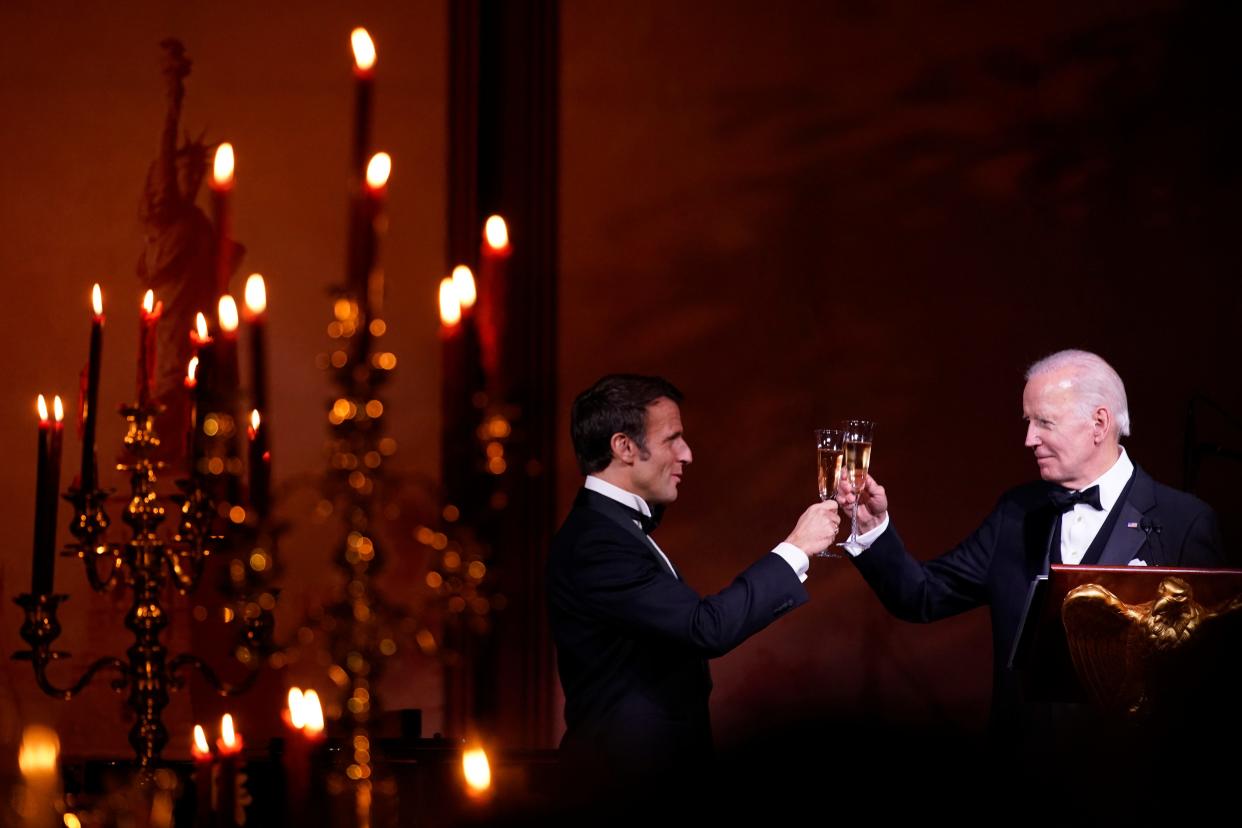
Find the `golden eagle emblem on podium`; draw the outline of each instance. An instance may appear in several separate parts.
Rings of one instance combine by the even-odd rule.
[[[1138,604],[1128,604],[1108,589],[1095,583],[1082,584],[1066,593],[1061,612],[1069,651],[1076,671],[1092,701],[1101,709],[1135,718],[1149,717],[1167,702],[1190,699],[1197,677],[1205,674],[1206,659],[1228,657],[1229,649],[1221,646],[1226,638],[1232,638],[1242,624],[1242,594],[1209,609],[1195,601],[1192,585],[1182,578],[1171,576],[1160,579],[1154,600]]]

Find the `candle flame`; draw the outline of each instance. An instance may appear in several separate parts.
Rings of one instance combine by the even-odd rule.
[[[101,287],[98,283],[94,283],[92,290],[92,307],[94,315],[97,317],[101,316],[103,312],[102,297]]]
[[[37,398],[37,408],[39,416],[41,422],[45,423],[49,420],[48,413],[49,415],[47,404],[44,395],[39,394]]]
[[[53,408],[55,422],[59,423],[62,422],[64,418],[64,407],[60,396],[55,394]]]
[[[368,186],[373,190],[378,190],[386,185],[391,172],[392,163],[390,154],[383,152],[378,152],[372,156],[367,166],[366,179]]]
[[[484,231],[487,244],[493,250],[498,251],[505,250],[509,245],[509,236],[505,220],[500,215],[493,215],[486,220]]]
[[[454,282],[453,278],[447,277],[440,282],[439,295],[440,318],[443,325],[450,327],[457,325],[461,319],[461,305]]]
[[[154,291],[149,289],[144,295],[142,303],[142,307],[145,313],[149,315],[154,309]]]
[[[253,314],[263,313],[266,308],[267,298],[264,278],[258,273],[253,273],[248,278],[245,286],[244,301],[249,311]]]
[[[305,711],[305,704],[303,691],[297,687],[293,687],[288,691],[287,701],[290,723],[295,729],[301,730],[306,726]]]
[[[257,409],[251,411],[250,420],[251,428],[257,432],[261,421],[260,413]]]
[[[82,828],[81,822],[77,815],[70,812],[64,814],[63,820],[65,828]]]
[[[231,714],[227,713],[222,716],[221,723],[221,740],[224,746],[230,749],[235,747],[238,741],[234,727],[234,723]]]
[[[323,709],[316,691],[311,689],[305,692],[303,699],[303,716],[305,723],[305,730],[316,735],[324,730]]]
[[[199,358],[194,356],[188,361],[186,380],[191,383],[197,382],[196,381],[197,370],[199,365]]]
[[[205,315],[201,312],[197,312],[195,322],[197,335],[200,341],[205,341],[208,337],[208,327]]]
[[[485,751],[481,746],[463,751],[462,760],[462,768],[466,783],[471,792],[477,794],[487,791],[491,785],[491,773],[489,760]]]
[[[472,308],[477,300],[477,292],[475,280],[470,268],[464,265],[459,265],[452,271],[452,281],[461,306],[466,309]]]
[[[237,330],[238,326],[238,312],[236,303],[231,295],[226,294],[220,298],[218,305],[218,318],[221,329],[226,332],[233,332]]]
[[[233,148],[230,143],[224,142],[217,147],[214,158],[213,169],[213,180],[216,186],[221,188],[231,186],[233,182],[235,161]]]
[[[210,755],[210,749],[209,744],[202,726],[195,724],[193,732],[193,751],[196,757],[204,757]]]
[[[373,40],[365,28],[357,27],[351,31],[351,44],[356,67],[359,71],[368,72],[375,66],[377,55]]]
[[[29,725],[23,731],[18,760],[21,773],[25,777],[50,775],[55,772],[59,755],[60,745],[58,736],[54,730],[41,725]]]

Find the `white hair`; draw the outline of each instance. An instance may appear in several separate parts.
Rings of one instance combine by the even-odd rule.
[[[1081,350],[1068,349],[1051,354],[1032,364],[1024,376],[1027,382],[1036,376],[1064,369],[1072,370],[1075,396],[1079,410],[1088,418],[1097,407],[1106,407],[1114,417],[1117,436],[1130,436],[1130,418],[1126,393],[1123,382],[1118,374],[1106,361],[1096,354]]]

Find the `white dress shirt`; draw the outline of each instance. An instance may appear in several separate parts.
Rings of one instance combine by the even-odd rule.
[[[584,488],[610,498],[628,507],[635,509],[645,516],[651,516],[652,512],[645,499],[638,495],[616,486],[594,475],[588,475],[584,482]],[[801,581],[805,582],[809,565],[809,558],[803,550],[788,542],[782,542],[772,549],[772,553],[782,557]],[[669,566],[670,571],[676,573],[669,559],[653,538],[648,535],[648,540]],[[635,519],[635,524],[641,529],[641,522]]]
[[[1133,473],[1134,467],[1123,447],[1118,459],[1109,470],[1084,488],[1098,484],[1101,509],[1097,510],[1089,504],[1079,503],[1061,517],[1061,557],[1064,564],[1079,564],[1109,515]]]
[[[1089,504],[1078,503],[1061,518],[1061,560],[1067,564],[1079,564],[1116,503],[1133,473],[1134,467],[1123,446],[1119,458],[1107,471],[1083,489],[1098,485],[1101,507],[1099,511]],[[853,556],[859,554],[875,542],[889,525],[889,516],[887,512],[880,525],[859,536],[857,551],[849,550]],[[1130,565],[1144,565],[1139,558]]]

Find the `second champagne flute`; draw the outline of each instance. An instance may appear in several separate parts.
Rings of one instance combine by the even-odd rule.
[[[838,545],[855,555],[862,549],[857,542],[858,534],[857,511],[858,503],[868,475],[875,422],[867,420],[847,420],[844,425],[843,471],[847,476],[855,495],[855,499],[851,511],[851,533],[847,540]]]

